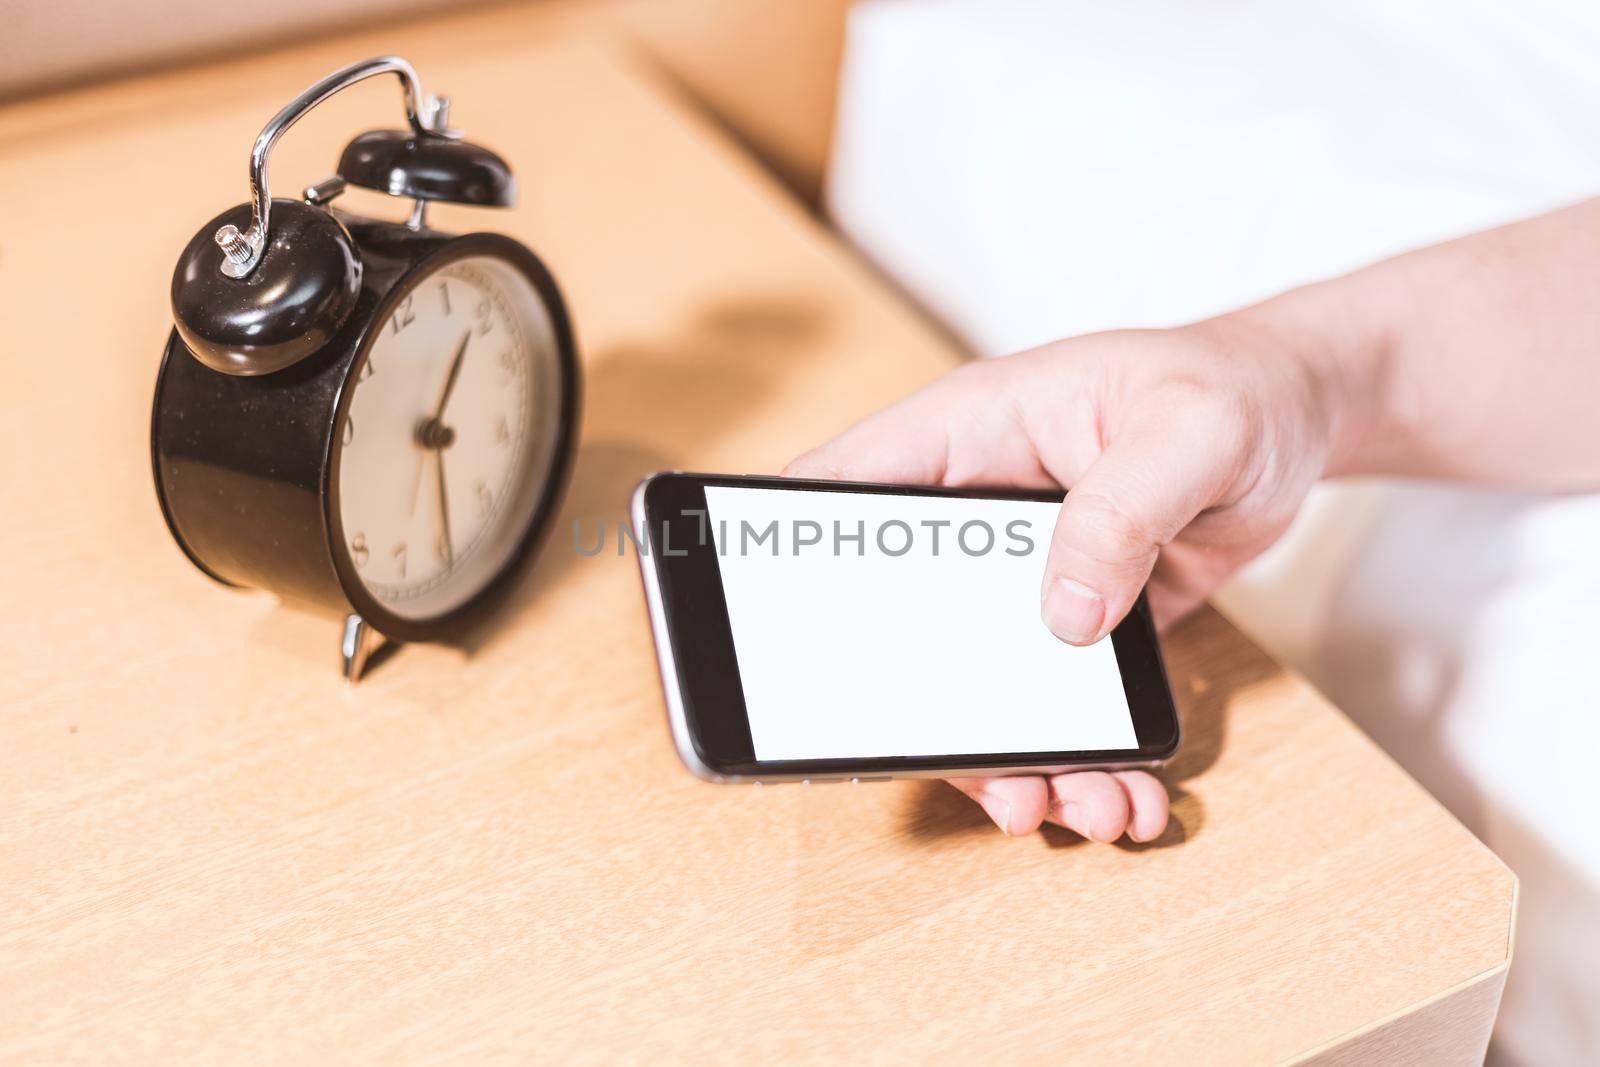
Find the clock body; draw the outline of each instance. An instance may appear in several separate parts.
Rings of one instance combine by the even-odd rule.
[[[151,441],[157,495],[173,536],[197,567],[222,583],[271,591],[290,602],[360,617],[384,635],[401,641],[449,639],[479,621],[508,590],[551,522],[573,462],[579,407],[579,372],[570,322],[555,282],[538,258],[522,244],[496,233],[449,235],[342,215],[360,260],[360,289],[346,321],[314,354],[265,375],[226,374],[196,359],[176,330],[168,338],[154,398]]]

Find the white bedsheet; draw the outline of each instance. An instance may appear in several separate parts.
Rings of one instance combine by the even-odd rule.
[[[1099,328],[1176,324],[1397,252],[1600,193],[1600,4],[1572,2],[1178,2],[871,1],[857,5],[851,24],[829,205],[837,222],[862,248],[980,352],[992,355]],[[1600,821],[1590,816],[1600,717],[1592,666],[1600,653],[1600,496],[1555,498],[1453,487],[1385,484],[1320,488],[1288,539],[1225,590],[1219,604],[1266,647],[1305,672],[1513,867],[1522,880],[1517,953],[1491,1060],[1525,1065],[1600,1063]],[[1534,367],[1538,353],[1506,353]]]

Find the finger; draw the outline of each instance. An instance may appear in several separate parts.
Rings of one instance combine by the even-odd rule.
[[[1049,629],[1065,642],[1082,646],[1099,640],[1125,617],[1148,579],[1159,551],[1205,508],[1220,502],[1238,478],[1242,441],[1238,428],[1227,424],[1205,403],[1145,409],[1106,448],[1069,492],[1057,517],[1042,590],[1042,614]]]
[[[1107,772],[1084,771],[1057,775],[1049,779],[1050,803],[1047,820],[1072,830],[1091,840],[1104,843],[1116,840],[1127,830],[1130,811],[1129,797],[1120,784]]]
[[[1014,365],[1009,358],[969,364],[860,422],[831,441],[795,459],[781,473],[790,477],[935,485],[975,484],[1053,487],[1056,483],[1042,468],[1033,447],[1014,416]]]
[[[1044,779],[1036,776],[1022,777],[970,777],[949,779],[950,783],[976,801],[1003,832],[1011,837],[1033,833],[1043,821],[1049,804],[1048,790]]]
[[[1111,774],[1127,795],[1130,810],[1127,833],[1132,841],[1141,843],[1153,840],[1164,831],[1169,817],[1169,799],[1164,785],[1152,775],[1143,771],[1119,771]]]

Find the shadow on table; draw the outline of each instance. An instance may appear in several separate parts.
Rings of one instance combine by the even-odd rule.
[[[827,334],[825,311],[814,303],[774,296],[724,302],[708,306],[681,334],[608,346],[585,360],[581,442],[563,504],[549,531],[538,560],[510,594],[505,610],[512,612],[568,578],[583,565],[602,562],[576,550],[574,524],[587,548],[603,528],[602,556],[615,558],[619,523],[628,522],[630,495],[640,480],[650,473],[679,466],[686,450],[699,451],[758,416],[798,360],[818,350],[817,342]],[[496,624],[493,619],[460,642],[470,655],[493,638]]]
[[[1171,820],[1162,835],[1151,842],[1135,843],[1123,839],[1114,846],[1133,853],[1179,846],[1199,835],[1205,824],[1205,808],[1199,793],[1186,788],[1183,784],[1199,777],[1216,762],[1226,742],[1229,712],[1235,695],[1271,677],[1280,668],[1207,606],[1172,628],[1161,640],[1184,731],[1182,746],[1177,756],[1157,774],[1167,787],[1171,801]],[[958,835],[995,833],[994,825],[976,804],[948,785],[929,781],[910,791],[906,814],[908,830],[915,837],[935,839]],[[1047,823],[1040,832],[1052,847],[1073,847],[1087,843],[1078,833]]]

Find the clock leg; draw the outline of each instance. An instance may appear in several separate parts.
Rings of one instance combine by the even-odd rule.
[[[376,632],[363,618],[356,614],[351,614],[345,620],[340,647],[344,677],[351,685],[359,681],[375,644]]]

